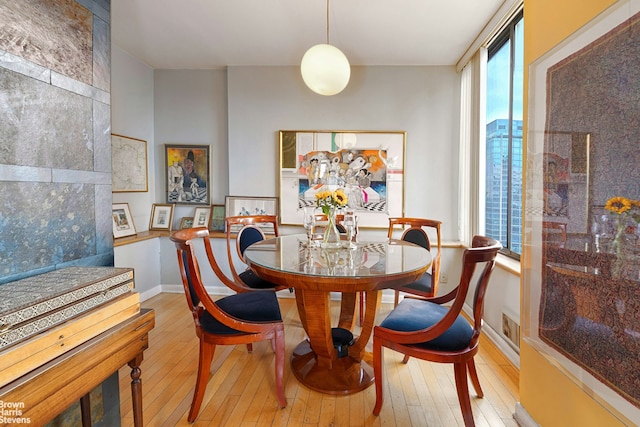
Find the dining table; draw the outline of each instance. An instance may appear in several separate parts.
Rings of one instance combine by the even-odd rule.
[[[286,235],[263,240],[248,247],[244,253],[244,260],[258,276],[275,284],[294,289],[299,318],[307,336],[294,350],[291,359],[291,368],[297,379],[304,385],[313,390],[328,394],[343,395],[355,393],[369,387],[374,381],[371,352],[366,350],[375,322],[375,316],[380,306],[382,290],[399,287],[415,281],[423,275],[431,265],[431,253],[422,247],[405,241],[392,239],[376,240],[360,240],[350,244],[344,241],[336,247],[322,247],[319,242],[308,240],[306,235]],[[359,296],[365,299],[365,310],[360,327],[356,328],[356,303]],[[341,296],[338,319],[331,319],[331,298]]]

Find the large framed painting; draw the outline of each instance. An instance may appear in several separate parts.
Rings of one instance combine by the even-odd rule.
[[[210,180],[210,147],[206,145],[177,145],[165,144],[165,165],[166,169],[165,190],[167,204],[206,205],[210,204],[209,194]]]
[[[144,192],[148,191],[148,177],[147,142],[143,140],[115,134],[111,134],[112,162],[112,192]]]
[[[529,72],[529,110],[526,159],[525,203],[523,256],[524,298],[523,339],[568,374],[573,381],[630,425],[640,420],[640,375],[640,239],[640,149],[640,105],[638,95],[640,84],[640,2],[623,0],[614,4],[531,65]],[[546,231],[550,222],[560,222],[567,235],[559,240],[548,240]]]
[[[309,131],[281,130],[279,134],[280,164],[279,181],[281,222],[288,225],[302,225],[304,207],[316,204],[315,194],[322,191],[342,189],[347,196],[349,209],[354,211],[358,218],[358,227],[387,228],[389,216],[403,216],[404,208],[404,162],[406,133],[401,131]]]

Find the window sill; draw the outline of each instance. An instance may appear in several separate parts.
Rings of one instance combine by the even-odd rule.
[[[496,260],[496,266],[511,273],[515,275],[520,276],[521,272],[521,265],[520,261],[514,259],[498,253]]]

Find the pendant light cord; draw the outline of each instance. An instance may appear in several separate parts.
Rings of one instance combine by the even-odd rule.
[[[327,0],[326,3],[327,8],[326,13],[326,43],[327,45],[331,44],[329,42],[329,0]]]

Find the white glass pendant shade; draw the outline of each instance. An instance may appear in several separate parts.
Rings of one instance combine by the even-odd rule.
[[[344,53],[334,46],[327,44],[319,44],[310,48],[304,55],[301,62],[301,74],[306,85],[313,91],[319,94],[328,96],[340,93],[348,84],[350,77],[350,65]]]

